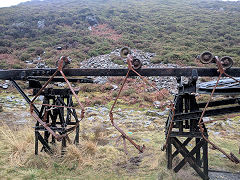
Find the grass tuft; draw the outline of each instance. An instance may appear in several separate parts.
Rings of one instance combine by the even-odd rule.
[[[9,155],[9,160],[11,165],[18,166],[23,166],[24,162],[29,154],[30,153],[32,153],[33,152],[28,150],[30,149],[33,150],[34,139],[33,130],[33,129],[28,126],[23,127],[19,130],[16,132],[9,128],[9,126],[4,124],[0,129],[0,133],[2,134],[1,138],[10,154]]]

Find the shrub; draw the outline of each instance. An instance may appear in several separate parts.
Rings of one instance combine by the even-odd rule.
[[[89,50],[91,51],[87,51],[89,52],[87,53],[90,57],[94,57],[99,55],[97,51],[95,50]]]
[[[117,97],[118,93],[119,92],[113,91],[112,93],[112,97]]]
[[[0,46],[11,47],[12,43],[10,40],[5,39],[1,39],[0,42]]]
[[[99,91],[99,85],[95,84],[85,84],[81,86],[80,89],[81,91],[86,92],[94,92]]]
[[[54,60],[54,57],[46,60],[45,59],[46,64],[51,67],[55,67],[56,65],[56,57]]]
[[[101,105],[102,103],[103,102],[99,99],[96,100],[92,103],[95,105]]]
[[[123,60],[113,60],[113,63],[120,65],[124,65],[125,64]]]
[[[169,97],[170,94],[168,90],[164,88],[160,90],[157,94],[157,100],[160,101],[168,97]]]
[[[0,47],[0,54],[11,54],[12,52],[12,50],[6,47]]]
[[[8,68],[8,64],[5,62],[0,62],[0,69],[7,69]]]
[[[154,57],[151,59],[151,62],[155,64],[160,63],[163,61],[163,57],[158,55]]]
[[[20,56],[20,60],[23,61],[24,61],[28,60],[31,56],[28,54],[24,53]]]
[[[22,69],[23,68],[21,64],[17,63],[19,64],[13,64],[12,67],[14,69]]]
[[[121,57],[116,55],[111,55],[110,58],[112,62],[116,64],[121,65],[125,64],[123,60],[121,60]]]
[[[152,102],[150,103],[154,102],[154,98],[148,93],[144,94],[143,93],[143,97],[144,101],[148,102]]]
[[[41,48],[37,48],[35,51],[36,56],[37,55],[40,55],[44,53],[44,50]]]
[[[27,53],[29,53],[29,54],[34,52],[35,51],[35,47],[31,47],[27,49]]]
[[[52,58],[54,56],[54,52],[52,51],[48,51],[50,52],[46,52],[44,55],[44,58],[49,59],[47,58]]]
[[[135,90],[133,89],[128,89],[124,91],[123,91],[122,95],[125,96],[129,96],[134,93],[135,93]]]
[[[109,91],[113,89],[113,86],[111,84],[107,83],[103,85],[101,89],[102,92]]]

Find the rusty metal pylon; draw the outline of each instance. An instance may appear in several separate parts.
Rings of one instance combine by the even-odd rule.
[[[69,142],[70,140],[68,134],[75,130],[79,123],[84,117],[84,113],[85,113],[84,107],[80,101],[77,95],[62,70],[63,70],[64,66],[69,63],[69,61],[67,57],[64,56],[63,55],[57,63],[57,67],[58,66],[55,72],[49,79],[42,87],[30,102],[30,112],[32,116],[36,120],[58,141],[61,141],[62,139],[62,138],[66,137]],[[43,119],[42,119],[38,116],[34,110],[34,104],[38,104],[34,102],[41,93],[47,86],[52,80],[59,72],[64,79],[75,98],[81,109],[81,111],[80,120],[77,120],[76,124],[72,127],[66,130],[66,133],[62,134],[57,134],[48,126],[50,125],[46,123],[47,113],[44,114]],[[48,106],[54,108],[59,108],[59,107],[75,109],[75,107],[62,106],[47,104],[42,104],[40,105]]]

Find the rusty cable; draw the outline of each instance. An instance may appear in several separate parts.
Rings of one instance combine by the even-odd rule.
[[[162,147],[161,150],[163,151],[165,150],[168,143],[168,142],[170,135],[171,132],[173,127],[173,121],[175,113],[175,109],[174,104],[171,100],[170,104],[170,108],[172,113],[172,116],[169,127],[167,131],[168,132],[166,138],[165,143]],[[154,86],[142,76],[132,68],[132,69],[144,82],[152,87],[158,91],[158,93],[161,93],[163,97],[164,96],[165,98],[165,95]]]
[[[215,57],[217,66],[218,68],[219,73],[220,73],[217,80],[215,85],[212,91],[208,101],[205,106],[203,110],[200,118],[198,123],[201,133],[202,137],[210,144],[211,144],[214,149],[216,149],[226,156],[228,159],[237,164],[240,162],[240,160],[232,153],[229,154],[227,153],[222,149],[218,146],[212,142],[205,136],[204,131],[203,125],[205,125],[205,122],[203,121],[203,117],[211,100],[218,85],[219,81],[223,74],[224,75],[230,78],[231,78],[237,82],[240,82],[240,81],[239,81],[226,73],[218,57]]]
[[[224,121],[226,119],[224,118],[220,118],[218,119],[205,121],[202,121],[201,124],[206,124],[218,121]]]
[[[167,131],[167,135],[166,137],[165,144],[162,146],[161,150],[164,151],[166,149],[169,139],[171,131],[172,133],[173,125],[173,121],[175,114],[175,109],[174,104],[171,104],[171,110],[170,114],[172,111],[172,115],[169,127]]]
[[[160,91],[152,84],[148,81],[135,70],[132,63],[133,58],[129,53],[127,56],[128,71],[124,79],[119,91],[115,100],[110,110],[109,114],[112,125],[121,133],[121,135],[118,139],[118,141],[121,137],[123,139],[124,149],[125,153],[128,154],[126,146],[126,139],[137,149],[138,149],[141,154],[144,151],[145,147],[145,145],[142,146],[142,147],[134,142],[130,137],[126,135],[127,134],[115,124],[113,114],[114,111],[113,110],[119,98],[124,86],[126,83],[127,79],[129,76],[130,71],[132,71],[138,76],[147,84],[158,91],[158,93],[159,93],[163,94],[161,95],[165,97],[167,96],[165,95]],[[172,108],[174,114],[175,111],[175,110],[176,109]],[[173,104],[171,101],[171,105],[173,108]],[[172,125],[172,120],[171,122],[171,127]],[[168,137],[167,138],[168,140]]]
[[[173,121],[175,113],[175,109],[174,104],[171,100],[170,104],[170,108],[172,113],[172,116],[168,130],[168,133],[166,138],[165,143],[162,147],[161,150],[163,151],[165,150],[168,143],[168,140],[173,127]],[[132,67],[132,71],[134,71],[146,84],[150,85],[150,86],[158,91],[158,93],[161,93],[162,95],[162,96],[166,97],[162,92],[158,90],[155,86],[148,81],[142,76],[134,69]]]

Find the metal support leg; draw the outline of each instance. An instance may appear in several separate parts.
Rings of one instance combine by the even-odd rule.
[[[75,137],[74,144],[77,145],[79,144],[79,125],[77,126],[75,132],[76,130],[76,136]]]
[[[67,138],[63,137],[62,142],[62,147],[61,151],[62,157],[65,153],[66,147],[66,139]]]
[[[196,164],[197,162],[198,166],[201,166],[201,163],[200,156],[201,158],[200,153],[200,147],[196,152]],[[200,138],[196,138],[196,145],[200,142]]]
[[[35,155],[38,155],[38,141],[39,137],[38,139],[38,134],[36,130],[35,132]]]
[[[51,144],[55,145],[56,144],[56,140],[54,136],[52,136],[52,139]]]
[[[50,148],[48,144],[41,135],[38,131],[34,131],[37,133],[38,139],[42,144],[43,146],[43,150],[44,148],[45,152],[52,154],[53,152],[51,148]]]
[[[205,142],[203,146],[203,166],[204,174],[208,176],[208,144],[205,140]]]
[[[168,169],[172,169],[172,137],[170,137],[169,140],[166,151],[167,151],[166,155],[167,153],[167,167]]]

